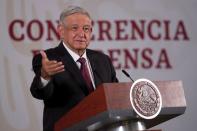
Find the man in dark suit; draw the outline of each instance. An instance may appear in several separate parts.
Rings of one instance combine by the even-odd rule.
[[[99,52],[94,51],[87,48],[90,42],[92,30],[92,21],[87,11],[86,11],[80,7],[70,6],[63,11],[60,16],[60,22],[58,27],[58,31],[60,36],[62,40],[58,46],[54,48],[43,51],[39,54],[34,57],[32,62],[35,75],[30,90],[33,96],[38,99],[42,99],[44,102],[43,131],[53,131],[55,122],[62,116],[72,108],[93,91],[97,89],[96,88],[100,83],[118,82],[114,68],[108,56]],[[80,61],[81,58],[85,61],[84,64]]]

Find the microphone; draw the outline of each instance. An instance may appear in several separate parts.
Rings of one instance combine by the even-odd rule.
[[[128,73],[124,70],[121,71],[134,83],[134,81]]]

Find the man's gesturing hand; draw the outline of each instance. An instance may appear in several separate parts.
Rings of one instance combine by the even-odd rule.
[[[64,70],[64,66],[62,62],[57,62],[56,60],[52,60],[50,61],[47,56],[45,52],[43,51],[40,52],[42,56],[42,62],[41,75],[44,79],[48,80],[52,77],[51,76],[60,72],[63,72]]]

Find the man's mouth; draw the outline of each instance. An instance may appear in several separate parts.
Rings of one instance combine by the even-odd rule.
[[[75,40],[78,42],[86,42],[86,40]]]

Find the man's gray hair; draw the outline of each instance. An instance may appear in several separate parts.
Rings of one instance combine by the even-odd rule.
[[[82,14],[88,16],[91,20],[91,18],[88,12],[84,9],[78,6],[69,6],[63,10],[60,15],[60,24],[65,24],[64,21],[65,17],[66,17],[73,14],[77,13]]]

